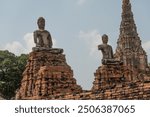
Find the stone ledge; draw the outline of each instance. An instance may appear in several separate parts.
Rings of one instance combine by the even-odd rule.
[[[34,52],[44,51],[49,52],[55,54],[62,54],[64,52],[63,49],[59,48],[52,48],[38,47],[33,47],[32,50]]]

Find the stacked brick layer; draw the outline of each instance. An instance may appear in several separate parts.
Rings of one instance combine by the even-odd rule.
[[[117,85],[113,88],[107,89],[103,89],[95,91],[85,91],[81,93],[75,94],[57,95],[50,98],[54,100],[56,100],[54,99],[61,100],[136,100],[134,99],[139,100],[149,100],[150,98],[150,81],[140,82],[142,81],[135,81],[137,82],[123,83],[119,85]]]
[[[50,99],[62,99],[67,100],[65,99],[78,100],[102,100],[119,99],[123,100],[130,99],[130,100],[137,99],[150,99],[150,76],[149,76],[146,74],[141,73],[137,73],[135,74],[136,71],[131,71],[128,67],[121,65],[102,65],[104,66],[100,66],[96,71],[95,76],[95,81],[94,79],[92,90],[86,91],[84,91],[81,93],[60,95],[59,94],[51,97]]]
[[[93,83],[93,87],[92,89],[93,91],[102,89],[106,89],[112,87],[113,87],[117,84],[120,84],[122,82],[127,81],[125,82],[133,80],[134,77],[131,70],[129,70],[126,66],[120,65],[103,65],[101,66],[97,69],[95,74],[93,75],[95,75],[95,79]]]
[[[56,94],[63,94],[67,92],[71,94],[72,93],[78,93],[82,91],[81,87],[80,86],[76,84],[76,80],[73,77],[73,71],[72,71],[70,66],[66,63],[65,55],[58,51],[58,53],[55,48],[55,51],[45,51],[31,52],[29,56],[28,62],[25,70],[23,74],[23,78],[21,82],[21,86],[19,90],[17,91],[16,95],[16,99],[44,99]]]
[[[65,66],[61,65],[63,66],[41,66],[37,73],[36,72],[37,76],[33,81],[32,79],[34,78],[26,78],[31,75],[26,75],[28,70],[24,72],[24,76],[22,81],[22,85],[16,96],[17,98],[15,99],[30,99],[34,100],[38,99],[59,100],[106,100],[115,99],[119,100],[119,99],[123,100],[130,99],[130,100],[137,99],[150,99],[150,77],[144,74],[139,74],[133,81],[133,76],[131,71],[126,67],[122,65],[114,66],[115,65],[104,66],[104,65],[100,67],[96,70],[95,77],[95,81],[93,82],[93,86],[92,90],[87,91],[83,91],[80,86],[76,85],[76,81],[73,77],[73,72],[70,68],[69,66]],[[29,68],[28,66],[27,64],[27,68]]]

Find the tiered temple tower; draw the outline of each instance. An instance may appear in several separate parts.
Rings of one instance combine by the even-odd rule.
[[[123,61],[123,64],[129,68],[133,71],[138,71],[138,72],[142,71],[146,71],[148,67],[147,58],[146,52],[144,50],[141,45],[141,41],[139,36],[138,35],[136,25],[134,21],[133,14],[131,9],[131,5],[130,0],[123,0],[122,9],[122,19],[120,27],[120,33],[119,38],[117,43],[117,47],[115,55],[116,59]]]

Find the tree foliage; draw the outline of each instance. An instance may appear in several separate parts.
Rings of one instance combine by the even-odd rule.
[[[22,74],[25,68],[26,62],[27,64],[27,59],[28,55],[24,54],[19,55],[21,56],[16,56],[16,55],[6,50],[7,51],[0,51],[0,91],[4,98],[6,99],[10,99],[15,96],[15,92],[17,88],[19,88],[22,77]]]

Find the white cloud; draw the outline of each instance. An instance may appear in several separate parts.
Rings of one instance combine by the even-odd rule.
[[[24,39],[25,44],[24,47],[25,45],[24,49],[25,48],[24,52],[27,53],[28,53],[33,49],[31,48],[35,46],[33,37],[33,33],[28,33],[26,34],[25,34],[23,39]]]
[[[24,35],[23,39],[24,41],[23,42],[25,43],[22,43],[18,41],[14,41],[10,43],[8,43],[2,47],[2,50],[8,50],[13,53],[17,55],[19,55],[23,53],[28,53],[32,51],[32,47],[35,47],[35,45],[33,37],[33,33],[28,33]],[[51,39],[53,40],[53,47],[57,46],[56,45],[56,40],[55,39]]]
[[[94,30],[90,31],[86,31],[88,32],[82,31],[80,31],[79,36],[79,37],[81,40],[85,40],[84,41],[87,45],[89,49],[89,55],[94,56],[92,55],[97,55],[98,50],[97,46],[101,43],[102,43],[101,39],[101,35],[99,34],[97,30]]]
[[[82,5],[88,0],[78,0],[77,3],[77,4],[81,6]]]
[[[143,43],[143,45],[142,45],[145,50],[148,51],[150,48],[150,41],[146,41],[148,42]]]
[[[1,48],[5,50],[9,50],[9,51],[18,55],[24,51],[25,49],[20,42],[15,41],[11,43],[7,43],[4,47],[5,48]]]
[[[57,42],[55,38],[52,38],[53,46],[53,48],[56,48],[57,46],[56,42],[57,44]]]
[[[142,44],[142,45],[144,49],[147,53],[149,61],[150,61],[150,41],[148,41]]]

